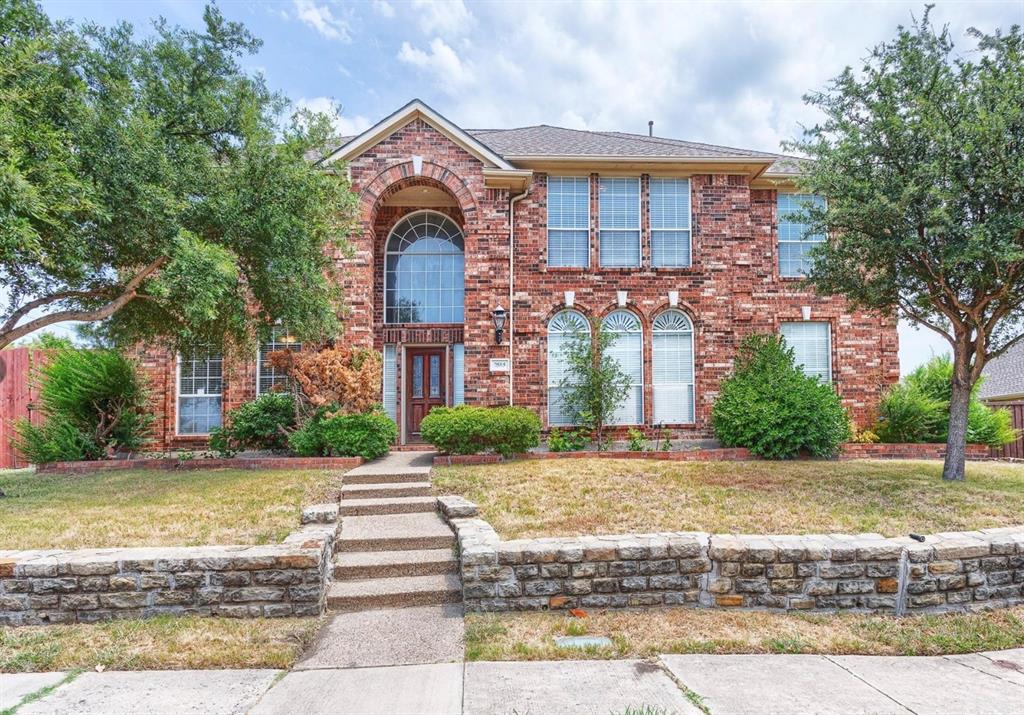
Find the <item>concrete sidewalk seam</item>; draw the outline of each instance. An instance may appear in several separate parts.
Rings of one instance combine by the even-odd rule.
[[[913,715],[919,715],[919,713],[898,700],[872,683],[845,667],[840,663],[835,661],[829,654],[823,654],[822,657],[850,675],[876,691]]]
[[[981,670],[969,664],[954,659],[949,655],[940,656],[945,660],[967,668],[976,672],[1019,687],[1024,688],[1024,684],[1008,679],[987,671]],[[970,653],[965,655],[977,655],[986,659],[994,665],[998,665],[995,660],[981,653]]]
[[[677,687],[688,701],[707,715],[711,715],[710,709],[705,703],[705,698],[687,685],[677,676],[672,671],[661,659],[661,653],[656,658],[657,665]]]

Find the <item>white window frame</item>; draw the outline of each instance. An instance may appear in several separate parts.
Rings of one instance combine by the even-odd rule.
[[[598,178],[598,212],[599,216],[598,237],[598,250],[599,264],[601,268],[640,268],[643,262],[642,247],[642,195],[640,177],[607,176]],[[635,182],[637,201],[636,206],[637,226],[633,227],[627,227],[605,228],[600,219],[601,213],[603,184],[607,182],[619,182],[626,181]],[[634,264],[604,264],[602,247],[605,232],[626,232],[635,230],[636,234],[637,262]]]
[[[272,391],[271,389],[263,389],[262,384],[264,357],[264,348],[269,345],[278,346],[266,351],[271,352],[284,349],[300,352],[302,348],[302,342],[286,343],[277,343],[277,337],[282,334],[287,335],[288,331],[284,326],[276,325],[271,330],[269,341],[259,343],[257,348],[256,390],[257,397]],[[287,382],[290,378],[285,375],[278,375],[275,368],[271,367],[269,376],[272,386],[277,385],[279,381]]]
[[[382,269],[383,301],[383,322],[387,325],[426,325],[435,324],[458,325],[465,323],[465,272],[466,238],[464,229],[451,217],[439,211],[428,209],[421,209],[409,213],[400,217],[391,228],[384,244],[384,257]],[[390,321],[388,313],[388,292],[390,287],[388,279],[388,257],[392,255],[401,255],[402,251],[391,250],[390,247],[396,231],[403,223],[428,214],[439,216],[442,223],[447,222],[454,226],[458,231],[463,243],[462,252],[463,263],[462,300],[462,309],[463,315],[461,321],[435,323],[399,321]],[[447,254],[432,254],[436,255],[449,255]],[[453,308],[457,306],[448,306]]]
[[[591,236],[591,208],[590,203],[591,189],[589,176],[555,176],[549,175],[547,179],[547,192],[545,201],[546,221],[546,251],[546,262],[548,267],[563,268],[590,268]],[[586,188],[586,214],[583,228],[577,227],[571,229],[563,227],[551,227],[550,198],[550,188],[552,179],[564,180],[571,179],[575,181],[584,181]],[[569,264],[561,263],[555,264],[551,262],[551,230],[558,231],[583,231],[586,235],[586,261],[582,264]]]
[[[547,352],[546,379],[547,417],[549,426],[574,426],[572,421],[554,421],[552,414],[552,408],[554,404],[552,397],[553,391],[558,389],[560,381],[552,382],[552,363],[564,349],[564,343],[560,343],[557,353],[552,348],[552,336],[571,336],[574,331],[562,328],[563,325],[568,326],[568,320],[579,319],[580,327],[586,332],[588,336],[592,336],[592,330],[588,319],[579,311],[572,309],[565,309],[550,318],[547,327]]]
[[[676,309],[662,311],[652,322],[652,376],[653,418],[655,424],[695,424],[697,399],[696,392],[695,353],[695,330],[693,321],[683,311]],[[689,366],[690,382],[657,382],[657,377],[659,360],[658,339],[659,335],[664,336],[673,335],[689,336]],[[688,419],[674,420],[659,419],[659,388],[689,388],[690,403],[685,406],[684,412],[688,413]],[[659,324],[664,324],[668,319],[678,317],[685,321],[686,328],[659,328]]]
[[[785,321],[780,323],[779,334],[788,347],[796,350],[796,345],[790,345],[783,334],[786,325],[821,325],[825,326],[826,353],[827,359],[826,374],[824,378],[815,372],[809,373],[805,365],[799,362],[797,364],[806,375],[819,378],[826,384],[833,384],[833,370],[832,347],[833,339],[831,322],[825,321]]]
[[[223,355],[218,353],[221,364],[221,374],[220,379],[221,391],[217,393],[191,393],[183,395],[181,391],[181,370],[184,356],[179,352],[176,357],[175,413],[175,435],[186,437],[202,437],[209,436],[211,432],[181,432],[181,418],[182,412],[181,407],[183,399],[206,397],[220,397],[220,423],[217,427],[223,426],[223,389],[224,385],[223,368]],[[207,362],[213,353],[207,349]],[[195,355],[197,351],[195,350],[190,354]],[[190,358],[191,363],[196,361]]]
[[[793,244],[814,246],[827,241],[827,234],[822,234],[822,239],[814,240],[805,240],[802,236],[798,239],[789,238],[784,240],[781,233],[782,215],[779,206],[779,202],[782,196],[803,197],[799,200],[815,199],[820,198],[823,202],[827,202],[825,198],[819,195],[779,190],[777,193],[775,205],[776,215],[776,232],[778,240],[778,256],[777,267],[780,277],[787,278],[802,278],[807,274],[803,272],[792,273],[783,271],[783,263],[782,248],[783,244]],[[787,223],[796,223],[789,220]],[[806,226],[806,224],[796,224]]]
[[[693,198],[691,181],[689,177],[649,177],[649,198],[648,202],[651,254],[651,268],[672,269],[680,269],[693,267],[693,241],[692,210]],[[651,191],[654,182],[675,181],[684,182],[686,186],[687,206],[686,228],[675,227],[671,228],[655,228],[653,224],[653,203],[650,199]],[[665,233],[685,234],[689,260],[685,265],[660,265],[657,260],[654,247],[655,246],[654,237],[655,233]]]
[[[602,328],[619,336],[620,341],[623,336],[638,335],[638,354],[639,373],[638,380],[630,383],[630,390],[637,391],[637,412],[627,417],[623,414],[617,414],[613,416],[610,425],[625,426],[644,425],[644,336],[643,325],[638,315],[629,310],[620,308],[608,313],[602,320]],[[608,325],[615,321],[628,319],[635,321],[636,330],[622,330]],[[626,364],[621,366],[625,371],[628,367]],[[612,352],[616,350],[616,345],[612,345]],[[619,410],[624,410],[626,406],[620,406]],[[638,421],[632,418],[639,415]]]

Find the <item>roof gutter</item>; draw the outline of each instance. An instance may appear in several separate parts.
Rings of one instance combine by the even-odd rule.
[[[514,402],[514,337],[515,333],[514,312],[514,259],[515,255],[514,242],[514,234],[515,226],[514,209],[517,202],[527,196],[530,188],[526,187],[521,194],[509,197],[509,262],[508,325],[509,347],[509,406],[513,406]]]

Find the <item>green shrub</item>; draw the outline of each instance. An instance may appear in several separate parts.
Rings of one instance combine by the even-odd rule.
[[[716,435],[725,447],[746,447],[755,455],[771,459],[794,458],[804,450],[817,457],[829,457],[836,454],[840,445],[851,435],[848,416],[832,386],[805,375],[794,363],[793,353],[777,336],[752,334],[746,337],[741,344],[734,373],[722,383],[719,396],[713,408],[712,421]]]
[[[322,420],[319,424],[318,430],[325,452],[335,456],[359,456],[371,461],[388,453],[398,434],[395,422],[385,414],[376,412],[362,414],[340,415]]]
[[[266,393],[255,400],[240,406],[226,415],[226,426],[212,430],[210,437],[210,447],[224,456],[230,456],[239,451],[249,449],[282,450],[288,445],[287,431],[295,426],[296,420],[295,400],[290,395],[277,393]]]
[[[887,392],[880,403],[877,433],[883,442],[913,442],[944,443],[948,434],[949,406],[952,388],[953,365],[949,356],[937,356],[920,366]],[[967,442],[998,446],[1012,442],[1017,438],[1009,412],[1003,409],[994,409],[983,404],[976,395],[983,381],[979,380],[974,387],[968,409]]]
[[[634,428],[630,428],[627,433],[628,437],[628,450],[632,452],[642,452],[646,450],[647,446],[647,441],[645,435],[641,430]]]
[[[325,456],[326,448],[321,430],[321,421],[316,418],[311,418],[298,429],[288,435],[288,448],[297,455],[301,457],[308,457]]]
[[[450,454],[475,454],[487,451],[494,451],[506,457],[529,450],[539,444],[540,421],[536,414],[530,410],[518,407],[477,407],[463,405],[454,407],[435,407],[421,422],[421,433],[424,439],[443,452]]]
[[[42,425],[32,425],[26,419],[16,422],[15,448],[28,460],[37,464],[52,462],[102,458],[118,451],[135,451],[144,444],[152,417],[146,409],[147,395],[144,382],[134,363],[117,351],[108,349],[84,350],[66,348],[57,351],[39,371],[40,388],[38,406],[44,417]]]
[[[586,448],[591,442],[590,432],[585,426],[571,430],[564,430],[556,428],[551,429],[548,436],[547,445],[550,452],[561,452],[580,451]]]

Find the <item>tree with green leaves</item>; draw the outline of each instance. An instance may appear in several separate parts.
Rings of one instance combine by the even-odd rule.
[[[559,384],[562,405],[574,423],[591,431],[598,450],[603,450],[605,445],[604,432],[607,425],[626,397],[630,388],[631,380],[618,361],[607,353],[619,336],[603,328],[600,321],[595,321],[592,332],[579,327],[570,334],[569,339],[562,345],[562,358],[566,366],[566,372]]]
[[[315,167],[309,158],[331,146],[331,125],[326,115],[290,111],[287,100],[268,89],[261,75],[244,72],[239,59],[255,53],[261,45],[241,24],[226,20],[215,6],[205,8],[205,29],[196,32],[156,20],[150,37],[141,38],[125,23],[110,28],[51,21],[37,4],[28,0],[0,3],[0,285],[0,347],[61,320],[91,323],[115,344],[160,339],[179,346],[246,342],[275,320],[285,321],[293,333],[307,341],[336,335],[340,298],[332,257],[346,248],[344,238],[354,219],[356,201],[343,174]]]
[[[804,100],[822,111],[825,119],[788,147],[811,158],[798,182],[802,190],[827,197],[826,205],[805,207],[810,232],[827,231],[830,240],[815,249],[808,279],[820,293],[845,295],[857,306],[904,317],[945,337],[952,349],[953,364],[944,480],[963,480],[970,394],[986,363],[1024,337],[1024,39],[1019,26],[989,35],[970,30],[977,47],[967,54],[956,55],[948,29],[936,30],[929,18],[930,6],[922,19],[873,50],[859,73],[847,68],[822,91],[807,95]]]

